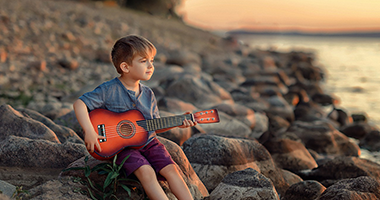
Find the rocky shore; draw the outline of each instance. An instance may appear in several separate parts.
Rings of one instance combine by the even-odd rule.
[[[144,83],[152,88],[156,95],[161,116],[169,116],[190,111],[195,112],[206,109],[218,109],[221,122],[213,124],[201,124],[189,129],[175,129],[161,134],[159,138],[169,151],[195,199],[274,199],[279,200],[380,199],[380,165],[360,157],[360,148],[376,151],[380,150],[380,131],[367,123],[367,116],[347,114],[333,95],[324,93],[321,87],[325,72],[315,64],[316,57],[308,52],[281,52],[257,50],[241,44],[233,38],[222,38],[207,32],[187,26],[179,21],[156,17],[110,4],[80,1],[13,0],[0,2],[0,199],[10,199],[13,193],[15,199],[91,199],[86,184],[78,179],[85,180],[88,176],[97,183],[105,182],[106,177],[95,172],[86,174],[79,170],[62,171],[67,168],[93,166],[109,162],[96,160],[89,155],[83,143],[83,134],[72,110],[73,100],[103,82],[118,75],[109,60],[109,52],[115,40],[128,34],[139,34],[149,39],[159,49],[155,61],[155,73],[150,81]],[[116,196],[121,199],[130,195],[130,199],[144,199],[144,194],[138,183],[131,181],[128,186],[132,189],[129,194],[125,191],[117,191]],[[170,199],[176,199],[165,181],[160,181]]]

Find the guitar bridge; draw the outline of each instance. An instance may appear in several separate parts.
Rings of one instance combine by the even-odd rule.
[[[98,130],[98,135],[105,137],[106,137],[105,127],[105,126],[106,125],[102,124],[97,126]],[[99,139],[99,142],[104,142],[108,140],[106,138],[104,139]]]

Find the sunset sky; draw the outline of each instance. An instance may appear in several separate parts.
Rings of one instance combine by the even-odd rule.
[[[288,0],[284,1],[278,0],[185,0],[180,10],[184,14],[184,18],[187,23],[191,25],[213,30],[228,30],[241,28],[285,30],[322,31],[351,30],[355,29],[364,30],[373,29],[380,30],[380,0]]]

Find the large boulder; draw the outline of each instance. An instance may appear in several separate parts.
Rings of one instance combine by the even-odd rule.
[[[11,135],[13,136],[9,136],[0,142],[0,166],[13,167],[24,167],[47,168],[63,168],[72,162],[88,154],[88,153],[84,145],[68,142],[61,144],[46,140],[40,139],[32,139]]]
[[[290,186],[283,197],[282,196],[281,200],[317,200],[319,197],[326,189],[322,184],[317,181],[311,180],[307,180],[305,181],[299,182]]]
[[[83,191],[84,193],[88,192],[86,188],[79,182],[74,182],[71,177],[64,177],[66,178],[56,179],[50,180],[43,184],[28,190],[28,196],[27,194],[28,199],[54,200],[59,199],[73,199],[90,200],[91,198],[80,192],[78,191]]]
[[[343,179],[360,177],[361,176],[368,176],[373,178],[376,180],[380,180],[380,165],[372,161],[356,157],[340,156],[342,157],[337,157],[329,160],[321,164],[316,168],[309,171],[303,171],[298,173],[303,179],[308,180],[314,180],[318,181],[327,187]]]
[[[307,122],[295,121],[289,128],[286,133],[295,135],[300,139],[307,149],[311,149],[321,154],[333,155],[338,156],[360,156],[360,151],[359,146],[349,140],[349,138],[340,132],[336,129],[330,124],[326,122],[321,121]]]
[[[369,200],[376,200],[380,199],[380,186],[379,182],[375,179],[371,177],[365,176],[360,177],[347,179],[342,180],[327,188],[321,195],[318,200],[360,200],[364,199]]]
[[[243,105],[235,103],[233,104],[221,103],[223,104],[219,104],[213,107],[214,108],[227,114],[242,122],[248,126],[252,129],[255,127],[256,123],[256,121],[255,112],[251,109]]]
[[[360,122],[358,123],[351,123],[344,126],[340,128],[340,131],[347,136],[350,137],[357,139],[361,139],[363,138],[373,130],[375,129],[372,126],[365,122]]]
[[[279,200],[279,197],[270,179],[269,179],[255,170],[251,168],[247,168],[247,169],[240,171],[233,172],[224,177],[221,183],[214,189],[210,195],[210,199],[228,200],[235,199],[260,199],[275,200]]]
[[[198,78],[191,76],[187,76],[185,75],[178,79],[173,81],[166,89],[166,94],[170,97],[174,97],[180,99],[184,101],[193,103],[196,107],[201,108],[206,108],[223,102],[224,101],[232,101],[232,98],[228,92],[217,84],[205,78]]]
[[[68,142],[80,143],[83,144],[83,140],[71,129],[67,127],[60,125],[57,124],[50,119],[48,118],[36,111],[28,109],[19,109],[18,111],[22,114],[42,123],[46,126],[53,131],[58,138],[61,143]]]
[[[190,164],[186,156],[182,150],[178,145],[171,141],[162,137],[158,137],[161,143],[163,143],[175,162],[178,169],[189,189],[195,200],[196,199],[202,199],[205,197],[210,196],[206,188],[201,181]],[[73,176],[78,177],[85,178],[83,171],[68,170],[70,171],[65,171],[60,174],[60,177]],[[71,163],[67,168],[83,167],[86,165],[85,158],[83,157]],[[92,168],[101,163],[108,162],[111,161],[103,161],[97,160],[90,156],[86,164]],[[95,182],[104,182],[106,176],[93,173],[88,177]],[[165,191],[170,199],[175,199],[174,195],[171,192],[166,181],[160,181],[161,186],[165,188]],[[136,183],[131,183],[134,188]],[[137,194],[132,194],[137,196]]]
[[[41,139],[51,141],[51,142],[60,143],[59,139],[54,132],[42,123],[14,109],[9,105],[0,105],[0,133],[1,131],[0,139],[3,140],[7,137],[11,135],[33,139]]]
[[[185,153],[194,169],[208,190],[211,191],[215,189],[227,174],[237,171],[243,170],[247,168],[251,168],[261,173],[272,181],[278,193],[283,194],[289,185],[288,184],[283,177],[280,169],[276,167],[268,151],[261,144],[254,140],[238,139],[227,138],[213,135],[199,135],[201,136],[189,138],[183,145],[183,150]]]
[[[263,144],[271,154],[273,159],[279,168],[286,169],[290,171],[295,172],[307,169],[312,169],[318,166],[316,162],[309,152],[302,143],[292,140],[286,138],[282,139],[272,139],[268,141]]]
[[[249,138],[254,139],[254,137],[251,130],[247,125],[240,121],[228,115],[223,112],[218,112],[220,121],[217,123],[203,124],[199,124],[205,132],[210,134],[228,137],[237,138]]]

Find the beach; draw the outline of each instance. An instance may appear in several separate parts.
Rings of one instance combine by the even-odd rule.
[[[150,39],[159,51],[155,57],[155,72],[151,79],[142,83],[152,88],[155,94],[161,117],[177,115],[190,111],[194,113],[218,110],[219,123],[200,124],[190,129],[174,129],[157,136],[167,149],[195,199],[243,199],[256,198],[281,200],[306,198],[313,199],[331,199],[334,194],[342,192],[350,199],[360,190],[354,184],[362,185],[360,192],[374,199],[380,198],[380,165],[364,158],[361,153],[365,148],[368,154],[380,151],[380,133],[377,128],[375,88],[376,83],[375,66],[355,62],[364,51],[370,56],[378,53],[378,43],[343,43],[339,40],[311,41],[297,39],[276,43],[250,38],[240,42],[240,38],[219,36],[198,28],[188,26],[179,20],[158,17],[110,4],[99,2],[47,1],[40,0],[32,1],[15,0],[10,2],[0,1],[1,12],[0,29],[0,113],[0,188],[6,196],[22,186],[29,194],[19,191],[19,196],[28,199],[92,199],[91,192],[107,193],[93,188],[89,183],[104,183],[107,176],[88,170],[112,162],[98,160],[90,156],[83,142],[84,134],[76,118],[71,104],[82,94],[93,89],[101,83],[118,76],[110,61],[109,53],[114,41],[128,34],[138,34]],[[114,193],[117,197],[144,198],[144,192],[137,181],[125,183],[131,189],[128,193],[125,188]],[[170,199],[175,199],[166,180],[159,182]],[[336,59],[347,55],[336,54],[344,48],[353,60],[345,62]],[[306,191],[313,191],[313,197],[308,196]],[[294,46],[303,48],[287,51]]]

